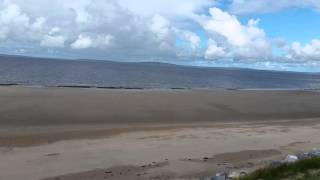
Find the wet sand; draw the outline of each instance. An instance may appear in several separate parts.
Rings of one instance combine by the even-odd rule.
[[[303,91],[258,91],[216,90],[108,90],[88,89],[66,88],[35,88],[13,87],[0,87],[0,126],[26,127],[27,126],[57,126],[87,124],[102,124],[113,125],[139,123],[159,124],[166,123],[186,123],[209,122],[230,122],[266,120],[297,119],[315,118],[320,116],[320,99],[319,92]]]
[[[250,170],[263,166],[274,160],[282,159],[289,153],[295,153],[320,147],[320,111],[320,98],[318,92],[299,91],[238,91],[216,90],[103,90],[90,89],[50,88],[0,87],[0,179],[21,180],[44,180],[135,179],[197,179],[211,176],[220,171],[243,169]]]

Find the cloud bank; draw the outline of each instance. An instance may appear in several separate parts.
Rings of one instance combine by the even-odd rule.
[[[284,43],[280,46],[274,39],[269,38],[266,32],[259,25],[261,19],[250,19],[244,23],[239,20],[238,15],[243,14],[272,12],[291,7],[311,7],[315,9],[320,8],[319,2],[314,0],[290,0],[280,0],[275,3],[271,0],[260,1],[246,0],[233,0],[228,8],[222,9],[218,7],[220,1],[210,0],[155,0],[151,1],[147,0],[108,0],[80,0],[76,1],[66,0],[0,0],[0,48],[2,52],[25,54],[42,54],[50,56],[71,56],[83,58],[121,60],[139,60],[184,59],[194,59],[216,61],[226,60],[230,61],[261,62],[301,62],[308,59],[314,62],[320,61],[320,40],[315,39],[310,43],[303,45],[297,41],[291,44]],[[274,47],[280,48],[284,53],[281,57],[275,55],[273,51]]]

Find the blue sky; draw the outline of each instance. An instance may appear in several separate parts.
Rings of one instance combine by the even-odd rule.
[[[244,15],[240,16],[241,21],[244,22],[253,17],[261,19],[260,27],[265,30],[269,37],[273,37],[275,38],[280,37],[284,38],[289,42],[298,41],[302,43],[308,43],[314,39],[320,39],[320,21],[316,20],[320,18],[320,12],[306,8],[292,8],[284,10],[277,12],[264,14]]]
[[[320,1],[316,0],[155,0],[151,1],[147,0],[80,0],[76,1],[68,0],[27,0],[0,0],[0,53],[65,58],[95,59],[121,61],[157,61],[188,65],[238,67],[279,70],[308,71],[320,71]]]

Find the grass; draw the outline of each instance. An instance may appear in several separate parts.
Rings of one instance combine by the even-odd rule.
[[[291,180],[320,180],[320,157],[316,158],[314,158],[302,160],[292,164],[284,164],[277,167],[270,167],[258,170],[241,179],[242,180],[284,180],[282,179]]]

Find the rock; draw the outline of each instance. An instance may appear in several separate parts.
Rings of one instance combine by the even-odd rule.
[[[316,157],[320,157],[320,150],[315,150],[307,152],[306,152],[299,154],[298,153],[298,158],[301,159],[307,159]]]
[[[205,161],[210,159],[208,157],[204,157],[203,160],[205,160]]]
[[[298,161],[300,159],[295,155],[288,155],[284,161],[286,163],[294,163]]]
[[[308,152],[309,157],[320,157],[320,150],[313,150],[315,151]]]
[[[228,178],[228,174],[223,172],[222,173],[218,173],[214,176],[211,178],[209,179],[212,180],[227,180]]]

